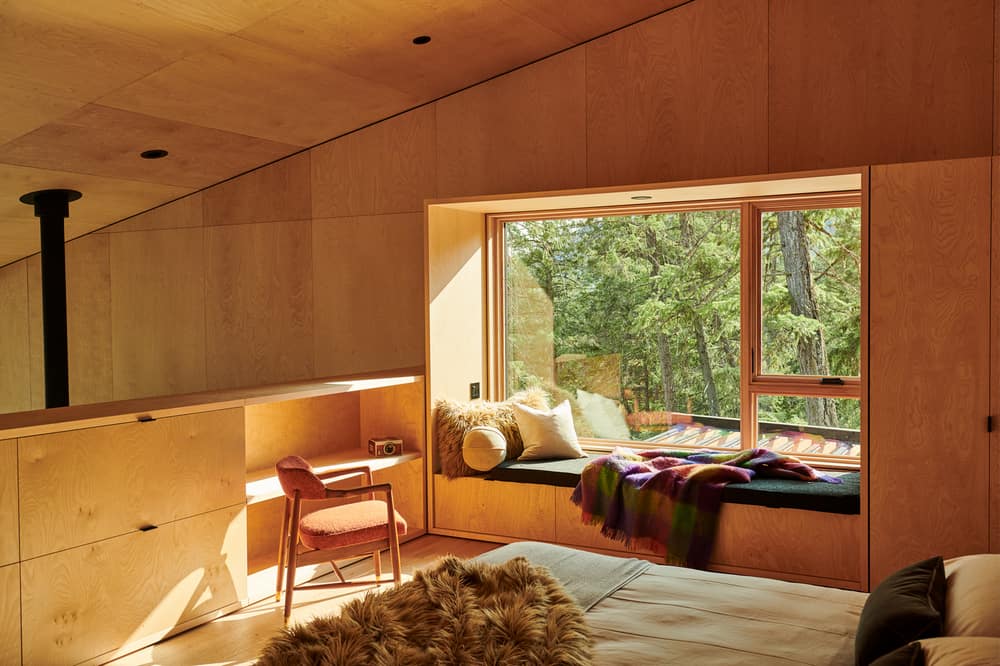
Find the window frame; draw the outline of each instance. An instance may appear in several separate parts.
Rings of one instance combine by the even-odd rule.
[[[759,421],[757,400],[759,396],[821,397],[855,399],[862,403],[861,439],[866,426],[864,392],[867,337],[867,223],[866,198],[863,189],[854,191],[747,197],[621,206],[594,207],[486,214],[487,261],[484,299],[488,303],[485,336],[488,352],[487,394],[503,400],[506,391],[505,266],[504,228],[507,223],[603,216],[616,216],[711,210],[738,210],[740,215],[740,421],[741,449],[756,448]],[[766,375],[759,372],[762,324],[761,290],[761,218],[763,213],[855,206],[861,210],[860,323],[860,374],[856,377],[830,375],[843,383],[822,383],[823,377],[802,375]],[[860,469],[863,449],[857,460],[822,454],[798,454],[800,459],[831,469]],[[635,441],[580,438],[587,450],[604,453],[619,445],[640,449],[658,447]]]

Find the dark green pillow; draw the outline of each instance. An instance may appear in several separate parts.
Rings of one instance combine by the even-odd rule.
[[[872,662],[871,666],[925,666],[924,652],[919,642],[913,642],[886,654]]]
[[[937,637],[943,633],[946,590],[943,558],[938,556],[908,566],[892,574],[882,581],[868,597],[861,614],[855,642],[856,661],[859,666],[867,666],[880,657],[919,639]]]

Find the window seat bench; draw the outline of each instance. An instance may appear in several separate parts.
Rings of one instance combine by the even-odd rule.
[[[728,484],[723,491],[722,502],[727,503],[753,505],[775,508],[789,508],[820,512],[854,515],[860,514],[860,473],[853,472],[840,475],[841,484],[818,482],[810,483],[788,479],[758,478],[746,483]],[[596,454],[584,458],[564,460],[505,461],[488,473],[485,478],[489,480],[547,485],[575,489],[583,469]]]

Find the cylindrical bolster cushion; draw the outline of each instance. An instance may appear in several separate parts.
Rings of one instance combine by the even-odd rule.
[[[476,426],[468,430],[464,436],[462,449],[464,462],[470,467],[478,471],[489,471],[506,459],[507,440],[499,429],[491,426]]]

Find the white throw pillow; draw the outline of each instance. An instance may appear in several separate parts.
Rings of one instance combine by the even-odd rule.
[[[550,410],[541,410],[515,403],[511,405],[524,443],[524,452],[517,460],[582,458],[586,455],[580,447],[573,421],[570,405],[568,399]]]
[[[476,426],[468,430],[464,436],[462,452],[464,461],[468,466],[477,471],[489,471],[506,459],[507,439],[498,428],[490,426]]]

